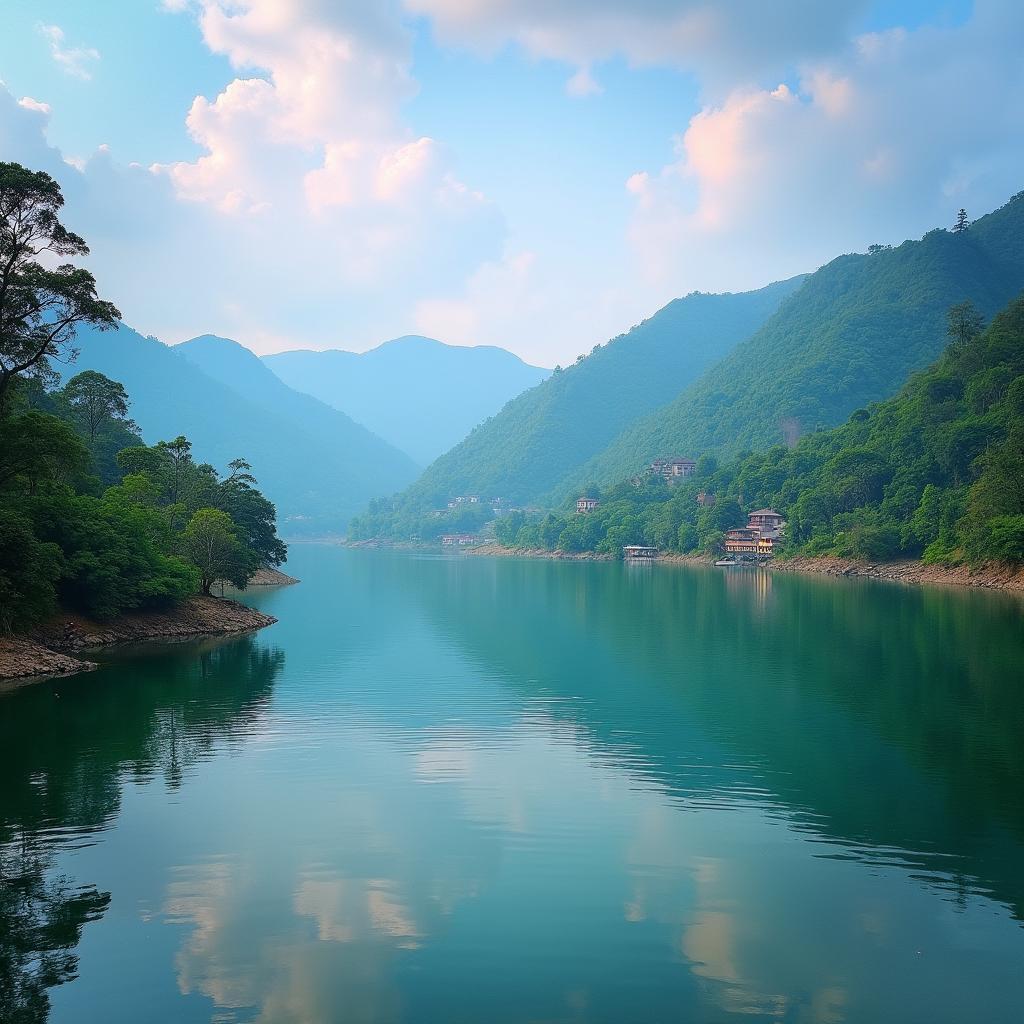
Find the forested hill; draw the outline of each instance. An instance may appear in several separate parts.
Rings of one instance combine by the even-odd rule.
[[[800,283],[798,278],[748,293],[715,295],[695,293],[674,301],[630,331],[595,349],[571,367],[557,371],[545,382],[519,396],[431,466],[401,500],[405,505],[429,507],[458,494],[477,494],[519,504],[537,500],[606,445],[634,420],[671,399],[700,373],[758,328]]]
[[[1024,300],[1021,296],[998,315],[987,329],[980,332],[981,318],[968,304],[948,310],[948,328],[938,330],[937,343],[949,342],[945,355],[925,371],[914,375],[897,396],[855,412],[843,426],[810,434],[793,449],[780,445],[716,466],[712,458],[701,459],[697,474],[670,489],[658,478],[637,486],[624,482],[606,490],[596,511],[580,516],[572,510],[530,518],[514,512],[497,520],[497,536],[508,545],[620,553],[624,544],[650,544],[666,550],[720,552],[723,530],[745,523],[748,511],[766,506],[778,510],[786,519],[785,547],[810,554],[829,554],[877,560],[914,556],[941,563],[1024,563]]]
[[[423,467],[458,443],[478,424],[501,409],[505,403],[548,377],[551,371],[527,364],[511,352],[493,346],[453,346],[426,337],[406,336],[385,343],[367,352],[356,353],[338,350],[285,352],[264,357],[263,361],[283,382],[340,410],[408,454]]]
[[[341,413],[285,387],[252,354],[238,346],[229,352],[238,375],[232,386],[198,367],[172,348],[121,325],[115,331],[101,332],[83,327],[76,341],[81,354],[68,373],[91,368],[123,383],[133,400],[132,414],[148,443],[185,433],[209,462],[221,467],[244,451],[265,491],[277,505],[283,532],[289,536],[343,531],[349,518],[374,495],[401,487],[415,476],[416,468],[412,460]],[[252,374],[266,374],[266,380],[253,379]],[[225,348],[232,343],[216,339]]]
[[[659,454],[727,455],[749,448],[762,448],[844,420],[854,409],[892,394],[912,372],[929,364],[941,351],[945,313],[950,305],[969,299],[988,317],[1001,308],[1024,287],[1024,192],[960,233],[938,230],[894,248],[881,248],[868,254],[841,256],[810,276],[799,291],[760,330],[692,384],[669,405],[628,428],[606,450],[564,481],[557,494],[564,496],[587,482],[609,483],[626,478]]]

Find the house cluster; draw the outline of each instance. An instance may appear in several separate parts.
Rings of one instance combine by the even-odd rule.
[[[458,496],[451,499],[447,504],[448,509],[454,509],[460,506],[468,504],[473,505],[479,504],[480,498],[475,495],[470,495],[466,496]]]
[[[773,554],[776,542],[781,539],[785,524],[781,515],[772,509],[761,509],[749,514],[747,527],[726,530],[724,545],[726,554],[749,558],[767,558]]]
[[[479,543],[479,539],[476,535],[463,533],[461,534],[448,534],[442,535],[441,540],[442,546],[451,547],[471,546]]]
[[[688,458],[676,457],[672,458],[662,458],[656,459],[649,465],[649,475],[659,475],[670,482],[691,476],[696,470],[696,462]]]

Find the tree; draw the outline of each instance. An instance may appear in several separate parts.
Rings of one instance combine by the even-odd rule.
[[[236,534],[234,524],[228,514],[218,509],[199,509],[192,517],[182,534],[180,542],[182,552],[199,570],[202,593],[209,595],[213,582],[222,579],[241,587],[245,587],[254,568]]]
[[[122,385],[95,371],[87,370],[73,377],[64,388],[62,394],[88,434],[90,445],[94,445],[98,433],[105,427],[113,423],[130,430],[135,429],[135,425],[128,417],[129,398]]]
[[[967,217],[966,210],[962,207],[958,213],[956,221],[953,227],[953,231],[958,234],[966,231],[970,223]]]
[[[114,327],[121,314],[113,304],[98,298],[93,274],[66,262],[52,269],[37,261],[40,256],[72,257],[85,255],[90,251],[82,238],[66,229],[57,218],[64,202],[59,185],[45,172],[34,172],[16,163],[0,162],[0,412],[15,380],[21,375],[52,376],[49,359],[60,356],[74,358],[73,342],[77,327],[85,322],[103,330]]]
[[[948,311],[947,335],[954,354],[962,352],[972,340],[980,334],[984,325],[984,318],[971,301],[967,300],[951,307]]]
[[[180,435],[171,442],[162,441],[157,444],[156,448],[170,459],[171,466],[170,487],[170,504],[178,503],[181,488],[182,476],[186,466],[191,463],[191,443],[184,436]]]

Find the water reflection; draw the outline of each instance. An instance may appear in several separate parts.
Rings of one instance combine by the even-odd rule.
[[[32,1023],[47,1019],[50,989],[77,977],[78,961],[74,951],[86,923],[99,920],[110,905],[111,895],[88,883],[76,885],[55,871],[54,862],[59,851],[92,845],[118,816],[125,781],[144,783],[161,775],[170,791],[221,745],[236,743],[255,727],[284,659],[281,652],[259,648],[250,637],[227,643],[201,643],[162,651],[150,647],[144,656],[122,651],[95,674],[31,686],[6,695],[0,703],[0,970],[0,1020]]]
[[[304,585],[255,598],[282,618],[278,626],[240,645],[114,665],[76,692],[77,712],[61,704],[53,746],[19,742],[11,804],[36,808],[27,830],[56,852],[54,865],[113,893],[112,910],[81,933],[81,979],[53,991],[54,1021],[127,1021],[713,1021],[752,1016],[792,1022],[1012,1020],[1023,998],[1024,808],[1019,603],[970,595],[729,572],[393,556],[386,553],[298,549],[295,568]],[[44,734],[58,697],[24,691],[20,726]]]

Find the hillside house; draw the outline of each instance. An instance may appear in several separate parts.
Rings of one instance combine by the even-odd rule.
[[[708,508],[714,506],[716,499],[715,495],[702,490],[697,494],[696,499],[697,504],[704,508]]]
[[[688,458],[676,458],[656,459],[650,464],[650,474],[659,475],[671,482],[672,481],[690,476],[696,471],[696,462]]]
[[[761,539],[759,531],[754,528],[747,527],[726,530],[724,544],[726,553],[732,555],[757,555],[759,543]]]
[[[475,535],[469,534],[446,534],[441,537],[442,546],[448,547],[461,546],[470,546],[478,543],[478,539]]]
[[[458,496],[452,499],[448,503],[448,509],[454,509],[465,504],[478,504],[480,500],[478,496],[474,495],[468,496]]]
[[[576,500],[576,512],[579,514],[586,514],[592,512],[601,505],[599,500],[591,497],[581,496]]]
[[[762,537],[777,539],[781,536],[784,525],[783,517],[777,512],[771,509],[761,509],[748,514],[748,527],[759,531]]]

